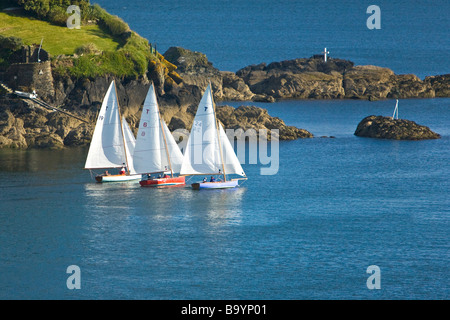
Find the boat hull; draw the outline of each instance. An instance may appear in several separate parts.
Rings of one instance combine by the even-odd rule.
[[[238,180],[231,180],[227,181],[209,182],[203,182],[193,183],[191,184],[192,188],[196,190],[205,189],[225,189],[234,188],[238,186]]]
[[[113,182],[122,182],[133,181],[141,179],[141,175],[99,175],[95,177],[95,180],[100,183]]]
[[[183,175],[182,177],[178,177],[160,178],[154,179],[142,180],[139,182],[141,186],[146,187],[153,187],[170,186],[181,185],[185,185],[185,178]]]

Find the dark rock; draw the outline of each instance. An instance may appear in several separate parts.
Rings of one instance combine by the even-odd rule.
[[[444,74],[446,75],[430,76],[425,78],[424,82],[430,84],[432,88],[435,92],[435,96],[438,97],[450,97],[450,74]]]
[[[434,132],[425,126],[419,125],[412,121],[401,119],[393,119],[392,117],[376,116],[372,115],[365,118],[359,123],[354,134],[361,137],[366,137],[386,139],[403,140],[413,140],[436,139],[440,138],[440,135]]]
[[[82,145],[90,141],[93,130],[93,125],[83,123],[80,121],[58,112],[53,112],[43,108],[29,100],[15,99],[0,99],[0,148],[47,148],[56,149],[71,145]],[[72,143],[65,143],[65,141],[69,141]],[[86,126],[86,130],[81,129]],[[70,139],[70,135],[75,136]],[[76,143],[77,138],[80,142]]]
[[[35,137],[34,142],[30,147],[45,149],[60,149],[64,147],[64,143],[63,139],[57,134],[55,133],[45,133]]]
[[[63,141],[65,146],[81,146],[88,145],[90,144],[92,135],[94,130],[93,126],[85,123],[83,123],[78,126],[74,128],[65,136],[64,141]]]
[[[163,55],[165,59],[177,67],[177,72],[183,80],[184,84],[197,86],[201,91],[205,90],[209,82],[211,82],[215,99],[223,99],[222,85],[223,81],[221,71],[214,67],[212,63],[208,61],[206,55],[200,52],[191,51],[180,47],[171,47]]]
[[[173,131],[177,129],[187,129],[187,125],[186,121],[177,116],[173,116],[168,126],[169,130]]]
[[[273,117],[269,115],[267,110],[253,106],[241,106],[236,109],[230,106],[218,106],[216,109],[217,113],[217,117],[223,124],[225,128],[234,130],[241,129],[245,131],[252,129],[257,131],[261,130],[265,130],[269,131],[273,129],[279,130],[279,140],[292,140],[300,138],[310,138],[314,136],[308,131],[291,126],[287,126],[284,121],[277,117]]]

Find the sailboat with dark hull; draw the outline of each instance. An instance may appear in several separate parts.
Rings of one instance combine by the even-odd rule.
[[[198,107],[187,144],[183,160],[180,171],[180,175],[193,176],[207,176],[200,182],[191,183],[192,189],[219,189],[234,188],[238,186],[240,180],[247,180],[246,175],[222,126],[216,118],[216,110],[211,87],[211,83],[209,83]],[[237,175],[242,177],[230,179],[227,175]],[[211,179],[206,178],[211,175]]]

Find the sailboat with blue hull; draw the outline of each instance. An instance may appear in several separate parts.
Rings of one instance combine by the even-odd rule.
[[[239,181],[247,179],[246,175],[222,126],[217,119],[215,105],[212,94],[211,83],[209,83],[198,107],[186,147],[180,172],[180,175],[191,176],[204,176],[203,180],[191,184],[193,189],[221,189],[234,188],[239,186]],[[238,175],[240,178],[229,179],[229,175]],[[209,175],[212,178],[208,179]]]

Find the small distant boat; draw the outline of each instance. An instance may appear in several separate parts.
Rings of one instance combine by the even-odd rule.
[[[136,171],[142,174],[142,180],[139,182],[142,187],[157,187],[166,186],[185,185],[185,177],[173,175],[180,173],[181,164],[183,157],[182,153],[166,124],[161,117],[153,83],[152,82],[145,99],[141,116],[135,148],[133,154],[134,167]]]
[[[141,176],[135,173],[131,156],[134,149],[135,139],[133,134],[127,122],[121,119],[115,83],[116,82],[112,81],[104,98],[102,104],[97,120],[86,161],[85,168],[91,171],[97,169],[120,169],[119,174],[111,174],[107,171],[94,177],[97,182],[124,182],[128,181],[139,180]]]
[[[205,177],[203,181],[197,182],[191,184],[192,188],[197,190],[202,189],[219,189],[234,188],[239,185],[239,180],[247,180],[246,175],[222,126],[218,121],[216,117],[215,105],[212,94],[211,83],[209,83],[198,107],[187,144],[180,172],[181,175],[196,175],[211,176],[210,180]],[[227,179],[227,175],[238,175],[244,178]],[[219,178],[214,178],[219,174]]]

